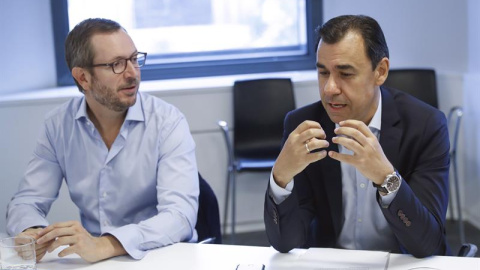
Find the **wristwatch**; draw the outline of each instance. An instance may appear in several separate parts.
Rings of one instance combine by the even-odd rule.
[[[384,181],[381,185],[378,185],[374,183],[373,184],[379,191],[386,194],[391,194],[389,193],[395,192],[399,189],[401,182],[401,178],[397,171],[394,171],[394,172],[386,176],[385,180]]]

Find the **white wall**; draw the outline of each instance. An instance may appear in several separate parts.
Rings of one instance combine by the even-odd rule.
[[[56,75],[52,25],[51,21],[50,0],[0,0],[0,52],[2,52],[2,63],[0,66],[0,94],[29,90],[40,89],[56,86]]]
[[[340,14],[365,14],[376,18],[383,27],[390,49],[392,67],[431,67],[437,69],[440,107],[445,113],[452,105],[464,105],[464,88],[466,102],[473,103],[467,108],[472,109],[474,101],[469,92],[478,89],[478,52],[471,46],[472,38],[480,29],[478,18],[479,4],[474,0],[413,0],[395,1],[373,0],[324,0],[324,14],[325,20]],[[66,100],[66,98],[49,98],[31,101],[6,101],[7,97],[1,93],[33,91],[53,87],[55,83],[55,76],[52,33],[50,18],[50,0],[0,0],[0,51],[5,52],[4,64],[0,65],[0,127],[0,164],[2,188],[0,192],[0,231],[4,230],[5,207],[16,188],[30,157],[44,114],[49,110]],[[231,120],[231,87],[234,77],[184,81],[142,82],[142,88],[179,107],[187,116],[197,147],[197,155],[200,171],[211,184],[218,197],[222,211],[226,172],[226,153],[221,135],[214,123],[220,119]],[[238,218],[241,230],[258,229],[263,227],[263,194],[266,184],[267,175],[245,174],[238,179]],[[461,171],[470,182],[465,182],[465,200],[472,205],[480,204],[477,194],[468,187],[479,182],[478,171],[480,145],[477,141],[480,130],[469,131],[468,154],[461,145],[461,156],[467,160],[464,164],[470,169]],[[296,99],[298,107],[318,99],[316,82],[312,74],[287,73],[295,78]],[[77,218],[77,212],[63,192],[60,202],[56,202],[49,216],[51,222],[69,218]],[[53,89],[53,96],[66,96],[76,93],[74,88]],[[466,111],[471,123],[480,119],[480,112],[476,111]],[[480,225],[480,215],[466,211],[470,218],[475,218]],[[473,47],[480,48],[477,37]],[[29,11],[22,10],[26,5],[30,6]],[[472,85],[468,89],[463,85]]]
[[[392,67],[433,67],[440,72],[447,72],[462,73],[466,71],[468,61],[467,50],[467,0],[458,1],[446,0],[423,0],[419,1],[413,0],[394,1],[374,0],[363,1],[349,0],[324,0],[324,20],[343,14],[363,14],[368,15],[376,19],[382,27],[390,50],[390,58]]]

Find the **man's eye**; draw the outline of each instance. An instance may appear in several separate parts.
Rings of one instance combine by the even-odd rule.
[[[318,73],[323,76],[325,76],[329,74],[329,72],[327,71],[319,71]]]
[[[117,67],[121,65],[121,61],[115,61],[117,62],[113,62],[112,65],[113,67]]]
[[[354,74],[348,73],[342,73],[340,74],[344,77],[349,77],[353,75]]]

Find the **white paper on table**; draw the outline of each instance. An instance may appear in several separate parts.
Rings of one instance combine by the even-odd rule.
[[[471,270],[480,270],[480,259],[478,258],[459,257],[445,256],[433,256],[425,258],[416,258],[410,255],[396,254],[391,254],[389,261],[389,265],[388,269],[397,270],[419,270],[423,269],[436,270],[450,270],[454,269]]]
[[[388,268],[389,252],[375,251],[350,250],[326,248],[310,248],[302,255],[300,257],[298,261],[302,265],[299,265],[300,269],[333,270],[384,270]]]

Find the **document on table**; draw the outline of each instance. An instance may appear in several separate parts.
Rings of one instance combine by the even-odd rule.
[[[298,262],[306,263],[302,269],[331,270],[387,270],[390,252],[374,251],[351,250],[324,248],[310,248],[299,258]]]
[[[389,270],[408,270],[413,269],[417,270],[421,269],[438,270],[465,269],[480,270],[480,258],[457,257],[449,256],[433,256],[425,258],[416,258],[410,255],[396,254],[391,254],[389,261]]]

